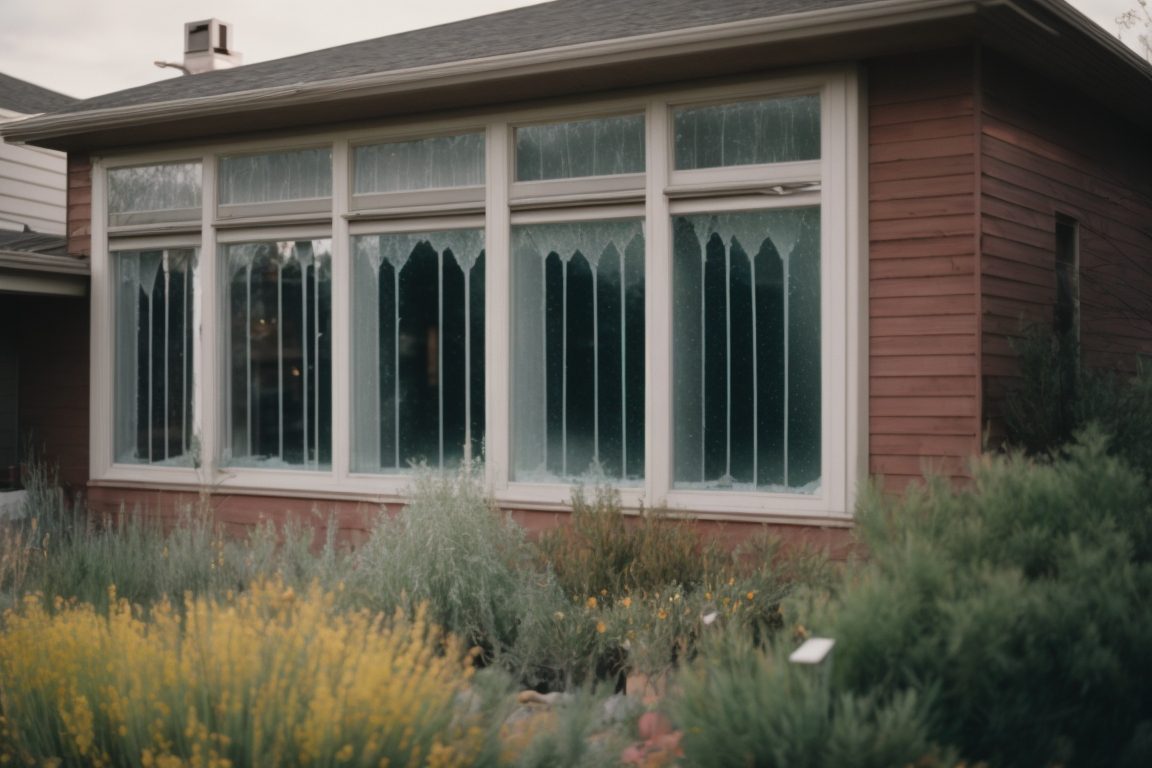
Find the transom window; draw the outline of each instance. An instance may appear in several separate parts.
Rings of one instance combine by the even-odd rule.
[[[402,498],[414,465],[448,468],[480,461],[495,496],[510,506],[562,505],[576,483],[616,485],[627,505],[661,505],[718,515],[848,515],[860,455],[859,404],[859,222],[855,221],[857,105],[852,73],[831,73],[605,101],[308,135],[270,145],[258,139],[186,152],[96,159],[103,244],[93,260],[108,265],[106,281],[93,284],[97,347],[115,361],[111,373],[95,372],[94,384],[110,404],[94,432],[94,478],[216,484],[246,492]]]

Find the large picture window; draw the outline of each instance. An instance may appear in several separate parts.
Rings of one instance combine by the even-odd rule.
[[[580,99],[371,121],[283,136],[253,136],[93,160],[93,360],[93,404],[92,477],[113,482],[210,485],[244,494],[281,494],[393,504],[405,499],[413,465],[448,470],[477,462],[496,501],[512,509],[563,510],[575,485],[614,485],[627,509],[656,506],[723,519],[849,516],[866,455],[867,314],[860,204],[859,104],[855,74],[848,68]]]
[[[224,462],[231,467],[318,469],[329,467],[331,459],[331,243],[330,239],[250,242],[222,247],[226,275],[227,347],[227,377],[229,436]]]

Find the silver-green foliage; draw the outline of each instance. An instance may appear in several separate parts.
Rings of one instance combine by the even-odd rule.
[[[356,551],[348,585],[356,601],[372,609],[390,611],[398,607],[409,609],[427,602],[430,619],[491,654],[498,654],[514,642],[522,605],[520,593],[530,581],[525,566],[530,556],[521,528],[498,511],[484,492],[478,473],[466,469],[454,476],[419,470],[414,477],[410,502],[395,518],[383,517],[374,527],[367,542]]]

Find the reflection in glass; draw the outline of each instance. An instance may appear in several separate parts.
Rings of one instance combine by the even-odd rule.
[[[366,145],[354,147],[354,194],[384,193],[428,189],[479,186],[484,185],[484,136],[481,132],[453,136],[431,137],[417,140]]]
[[[324,147],[220,157],[219,203],[223,205],[273,202],[331,197],[331,147]]]
[[[678,170],[811,160],[820,158],[820,98],[816,95],[805,95],[716,105],[678,108],[674,110],[674,126],[675,166]]]
[[[182,162],[109,169],[108,174],[108,210],[112,224],[121,223],[119,214],[150,212],[169,212],[170,216],[160,216],[154,220],[198,218],[201,202],[201,164],[197,162]]]
[[[644,115],[629,115],[570,122],[525,126],[516,129],[516,181],[528,181],[637,173],[645,171]]]

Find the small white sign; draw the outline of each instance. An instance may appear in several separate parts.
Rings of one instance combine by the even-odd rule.
[[[814,637],[807,640],[789,656],[790,663],[814,665],[823,662],[835,644],[835,639]]]

